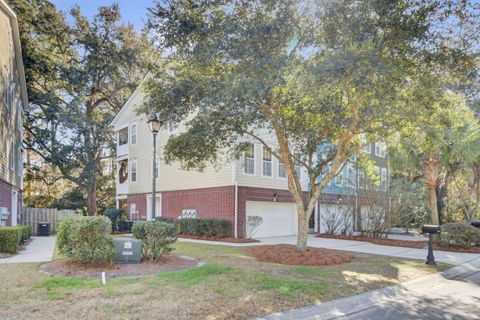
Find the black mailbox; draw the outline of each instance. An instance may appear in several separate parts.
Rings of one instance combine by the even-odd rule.
[[[473,227],[480,228],[480,221],[472,221],[471,224]]]
[[[440,234],[441,232],[441,227],[437,225],[423,225],[422,229],[422,233],[433,234]]]

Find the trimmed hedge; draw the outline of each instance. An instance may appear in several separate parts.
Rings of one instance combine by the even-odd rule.
[[[18,247],[21,243],[30,238],[31,232],[31,226],[17,226],[13,227],[0,227],[0,252],[11,253],[13,254],[17,252]]]
[[[229,220],[213,218],[214,219],[200,219],[190,218],[188,219],[181,219],[177,221],[178,227],[178,233],[182,234],[198,236],[219,237],[224,237],[228,236],[230,224]]]
[[[115,254],[113,240],[110,234],[112,229],[112,224],[110,219],[104,216],[81,216],[62,219],[57,230],[58,234],[57,243],[60,252],[67,257],[72,257],[75,261],[88,264],[104,264],[112,262]]]
[[[472,226],[465,223],[448,223],[441,226],[441,242],[442,244],[455,246],[467,248],[475,246],[476,244],[480,242],[480,230]]]
[[[137,221],[133,224],[132,233],[135,238],[142,240],[142,255],[145,260],[156,261],[161,255],[170,253],[173,249],[172,245],[176,240],[175,226],[173,224],[161,221],[157,221],[153,222],[149,221]]]

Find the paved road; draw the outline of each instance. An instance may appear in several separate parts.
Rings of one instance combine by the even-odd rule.
[[[0,264],[22,263],[37,262],[42,262],[51,261],[54,252],[55,244],[55,239],[54,235],[49,237],[32,237],[32,241],[26,246],[25,250],[19,251],[18,254],[12,257],[4,259],[0,259]]]
[[[418,319],[432,320],[459,319],[480,319],[480,257],[470,263],[465,264],[438,274],[407,282],[401,285],[368,292],[354,296],[336,300],[283,313],[274,314],[258,319],[271,320],[294,320],[333,319]]]

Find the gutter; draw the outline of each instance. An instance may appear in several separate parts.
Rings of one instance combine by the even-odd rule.
[[[234,186],[234,238],[238,238],[238,190],[237,173],[237,169],[236,160],[232,160],[232,178]]]

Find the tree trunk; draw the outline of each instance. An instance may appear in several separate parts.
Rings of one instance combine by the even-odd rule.
[[[431,220],[432,224],[437,225],[439,225],[439,217],[437,203],[437,197],[436,188],[430,186],[428,187],[429,193],[429,201],[432,217],[431,215]]]
[[[92,186],[88,189],[87,200],[87,204],[88,214],[91,216],[96,214],[97,212],[96,193],[96,182],[94,181]]]
[[[309,228],[308,223],[310,214],[309,216],[308,211],[304,209],[303,203],[301,204],[296,204],[297,208],[297,212],[298,224],[297,229],[298,234],[297,239],[297,243],[296,247],[298,252],[305,252],[306,248],[307,248],[308,232]]]

